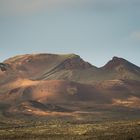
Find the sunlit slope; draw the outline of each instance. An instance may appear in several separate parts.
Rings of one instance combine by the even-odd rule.
[[[79,70],[76,73],[80,73],[80,71],[84,72],[85,74],[88,70],[92,69],[92,71],[96,71],[97,69],[97,68],[88,63],[84,61],[78,56],[74,54],[63,55],[47,54],[37,54],[33,55],[27,55],[17,56],[9,59],[3,62],[11,66],[11,71],[13,71],[18,77],[31,79],[35,80],[52,79],[65,79],[69,80],[78,81],[80,82],[80,80],[85,81],[83,80],[87,81],[86,78],[91,77],[90,75],[86,77],[85,76],[81,76],[83,77],[79,79],[80,78],[75,77],[75,72],[75,71]],[[82,72],[81,75],[83,75],[84,74]]]
[[[77,111],[77,107],[76,104],[80,104],[78,108],[79,110],[87,108],[105,108],[110,109],[114,107],[120,108],[120,107],[140,109],[140,68],[124,59],[115,57],[104,66],[100,68],[98,68],[84,61],[80,56],[73,54],[64,55],[50,54],[29,54],[25,55],[17,56],[6,60],[0,64],[0,103],[5,105],[6,104],[10,105],[10,108],[6,111],[18,113],[22,112],[24,114],[28,113],[32,114],[40,115],[39,112],[47,115],[48,111],[53,111],[53,115],[56,112],[61,112]]]
[[[3,74],[1,71],[0,76],[2,80],[3,78],[3,81],[17,77],[20,78],[25,78],[33,80],[68,80],[77,82],[82,83],[91,84],[97,81],[107,80],[124,79],[140,80],[140,68],[122,58],[115,57],[104,66],[105,67],[98,68],[92,65],[80,58],[80,56],[73,54],[64,55],[48,54],[31,54],[27,55],[22,55],[7,59],[9,60],[4,61],[4,64],[7,64],[7,71]],[[5,80],[4,78],[5,75]]]
[[[140,67],[137,66],[126,60],[122,58],[117,57],[113,57],[113,59],[109,61],[106,65],[101,68],[103,70],[109,73],[110,73],[111,76],[112,74],[112,78],[117,79],[127,79],[140,80]]]

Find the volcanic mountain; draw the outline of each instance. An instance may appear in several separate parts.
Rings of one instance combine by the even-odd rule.
[[[111,60],[104,66],[100,68],[98,68],[85,61],[77,55],[73,54],[62,55],[52,54],[27,54],[13,57],[6,60],[2,63],[0,63],[0,104],[7,104],[8,108],[4,109],[4,112],[14,113],[17,114],[17,113],[37,115],[49,115],[45,112],[68,112],[80,110],[85,109],[87,106],[91,108],[96,106],[98,108],[102,108],[106,106],[109,108],[118,107],[122,107],[140,109],[140,68],[133,64],[122,58],[115,57]]]

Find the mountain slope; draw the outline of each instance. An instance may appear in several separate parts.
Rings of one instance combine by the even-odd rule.
[[[33,55],[27,55],[17,56],[4,61],[4,64],[7,64],[12,67],[11,71],[15,72],[18,77],[26,78],[31,79],[38,80],[46,79],[52,75],[53,75],[58,72],[61,72],[60,76],[58,75],[59,78],[57,79],[65,79],[71,76],[72,71],[77,70],[84,70],[89,69],[91,68],[96,70],[97,68],[88,63],[84,61],[78,56],[74,54],[63,55],[49,54],[35,54]],[[66,73],[68,74],[65,74]]]
[[[6,73],[5,79],[6,79],[10,78],[15,79],[15,77],[20,78],[25,78],[35,80],[68,80],[77,82],[82,83],[92,83],[97,81],[108,80],[121,79],[125,79],[140,80],[140,68],[129,62],[124,59],[115,57],[104,66],[100,68],[98,68],[88,63],[83,60],[78,56],[74,54],[63,55],[49,54],[34,54],[32,55],[23,55],[14,57],[4,61],[3,65],[4,65],[8,66],[6,67],[7,71],[5,72],[0,72],[0,78],[4,77],[4,73]]]
[[[122,107],[139,109],[140,103],[140,68],[133,64],[122,58],[115,57],[104,66],[100,68],[98,68],[86,62],[77,55],[73,54],[64,55],[50,54],[27,54],[10,58],[6,60],[2,63],[0,63],[0,104],[9,104],[10,108],[5,110],[12,113],[20,112],[29,114],[28,110],[34,110],[34,113],[40,111],[44,114],[46,114],[45,111],[72,111],[83,110],[81,109],[87,110],[84,108],[105,108],[110,109],[114,107]],[[32,111],[29,112],[32,113]]]
[[[114,57],[113,58],[113,59],[109,61],[106,65],[101,68],[102,69],[114,75],[114,78],[119,79],[127,79],[140,80],[140,67],[137,66],[122,58]]]

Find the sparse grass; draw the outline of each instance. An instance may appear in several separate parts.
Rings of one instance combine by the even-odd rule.
[[[62,56],[66,58],[71,58],[80,57],[78,55],[74,54],[62,54],[59,56]]]
[[[16,120],[12,125],[9,121],[9,125],[7,122],[4,126],[4,123],[0,122],[0,140],[51,140],[100,140],[139,140],[140,138],[140,121],[125,121],[111,122],[107,122],[88,124],[77,124],[66,122],[59,121],[55,120],[56,121],[42,122],[29,121],[25,122]]]

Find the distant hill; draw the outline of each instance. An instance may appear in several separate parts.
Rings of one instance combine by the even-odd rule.
[[[139,109],[140,103],[140,67],[137,66],[126,60],[122,58],[114,57],[104,67],[98,68],[89,63],[84,61],[80,56],[73,54],[60,55],[56,54],[27,54],[13,57],[6,60],[2,63],[0,63],[0,104],[10,104],[11,107],[5,110],[11,112],[16,112],[25,114],[32,113],[39,110],[42,111],[54,111],[59,112],[72,111],[76,111],[76,107],[74,107],[74,104],[80,103],[86,103],[87,106],[95,106],[100,108],[101,104],[103,105],[107,105],[107,107],[120,107],[135,108]]]

